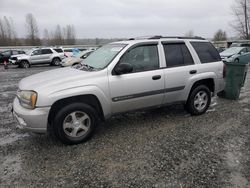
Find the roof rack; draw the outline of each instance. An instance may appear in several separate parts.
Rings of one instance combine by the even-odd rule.
[[[194,39],[203,40],[207,40],[205,38],[197,36],[191,37],[187,37],[173,36],[154,36],[147,39],[162,39],[167,38],[182,39]]]

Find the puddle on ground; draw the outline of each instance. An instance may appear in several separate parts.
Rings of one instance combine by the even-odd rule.
[[[14,133],[7,135],[2,138],[0,138],[0,146],[5,146],[3,145],[11,144],[17,141],[18,140],[19,140],[26,137],[30,136],[28,133],[24,134],[19,134]]]

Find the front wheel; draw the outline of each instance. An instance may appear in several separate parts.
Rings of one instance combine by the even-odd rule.
[[[190,95],[186,104],[186,107],[187,111],[193,115],[200,115],[205,113],[209,107],[211,102],[211,92],[208,88],[207,86],[203,85],[199,85],[191,91]]]
[[[237,57],[234,61],[235,63],[239,63],[239,59]]]
[[[19,66],[22,68],[29,68],[30,66],[29,62],[27,61],[21,61]]]
[[[86,141],[92,136],[98,123],[98,119],[96,111],[90,106],[86,104],[80,103],[74,103],[66,106],[59,111],[55,117],[53,124],[54,132],[56,137],[65,144],[69,144],[70,145],[74,144],[78,144]]]

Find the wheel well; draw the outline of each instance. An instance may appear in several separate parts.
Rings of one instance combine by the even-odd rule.
[[[24,59],[19,61],[21,62],[19,63],[24,62],[28,62],[26,63],[30,64],[28,60]]]
[[[51,121],[52,119],[56,114],[59,110],[60,109],[64,107],[65,105],[76,102],[81,102],[89,105],[95,109],[96,110],[97,110],[98,115],[101,120],[104,121],[104,116],[102,108],[100,103],[97,97],[93,95],[81,95],[79,96],[75,96],[67,98],[62,99],[55,102],[52,106],[49,113],[48,119],[48,123],[51,124]]]
[[[215,91],[215,87],[214,80],[211,78],[206,79],[200,80],[194,83],[190,91],[191,94],[191,91],[195,88],[200,85],[204,85],[208,87],[211,92],[214,92]]]
[[[58,59],[61,61],[60,57],[53,57],[52,60],[53,63],[53,60]]]

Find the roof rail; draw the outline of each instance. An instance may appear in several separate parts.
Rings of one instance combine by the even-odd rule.
[[[183,39],[194,39],[203,40],[207,40],[205,38],[197,36],[191,37],[187,37],[173,36],[154,36],[147,39],[161,39],[168,38]]]

